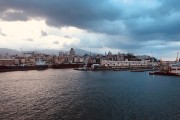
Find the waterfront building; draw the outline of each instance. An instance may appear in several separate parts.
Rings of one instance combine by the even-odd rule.
[[[71,56],[75,56],[75,50],[72,48],[71,47],[69,54]]]
[[[140,60],[132,53],[127,53],[124,57],[125,60],[132,61],[142,61]]]
[[[107,67],[148,67],[148,61],[113,61],[105,60],[101,60],[101,65]]]
[[[13,59],[0,59],[0,66],[5,66],[14,65],[15,64],[15,60]]]
[[[125,59],[125,54],[118,53],[117,57],[117,61],[124,61]]]
[[[20,60],[20,64],[25,64],[26,62],[25,58],[21,58]]]
[[[15,64],[16,65],[20,65],[20,59],[14,59],[15,61],[14,65]]]
[[[25,65],[28,66],[35,66],[36,65],[35,62],[30,61],[26,61]]]
[[[111,50],[110,52],[109,50],[108,55],[111,56],[112,54]]]
[[[73,63],[74,62],[74,58],[71,56],[67,56],[68,60],[69,63]]]
[[[109,55],[105,58],[108,60],[113,61],[117,61],[117,56],[119,55],[115,55],[109,54],[111,55],[107,54]]]
[[[65,62],[64,57],[53,57],[53,64],[60,64],[64,62],[64,60]]]
[[[178,63],[168,65],[170,66],[171,73],[180,74],[180,62],[176,62]]]
[[[24,57],[20,57],[16,56],[17,57],[13,58],[15,62],[14,65],[18,65],[25,64],[26,61]]]
[[[74,63],[83,63],[84,62],[84,58],[80,56],[75,56],[74,59]]]
[[[140,55],[136,56],[138,59],[142,60],[146,60],[152,58],[150,56],[146,55]]]
[[[62,57],[64,56],[64,53],[63,52],[59,52],[59,56]]]

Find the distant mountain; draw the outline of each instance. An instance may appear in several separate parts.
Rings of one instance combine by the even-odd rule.
[[[34,52],[32,51],[39,53],[50,54],[59,55],[59,52],[63,52],[69,54],[69,51],[67,50],[61,50],[47,49],[41,49],[37,50],[27,51],[22,51],[25,52]],[[0,48],[0,54],[1,56],[5,56],[5,54],[12,55],[17,55],[15,54],[22,55],[22,53],[23,52],[17,50],[5,48]],[[89,54],[90,52],[80,49],[75,49],[76,55],[80,55]],[[97,53],[90,53],[94,55],[95,54]]]
[[[42,53],[46,54],[50,55],[48,54],[53,55],[51,54],[58,55],[60,51],[60,50],[46,49],[41,49],[37,50],[31,50],[37,52],[38,53]]]
[[[88,51],[80,49],[75,49],[76,54],[79,55],[90,54],[90,53],[90,51]],[[95,53],[91,53],[92,54],[97,54]]]
[[[1,56],[10,55],[14,55],[19,54],[17,55],[23,54],[21,52],[13,49],[4,48],[0,48],[0,54]]]
[[[60,50],[46,49],[43,49],[39,50],[33,50],[40,53],[49,54],[59,55],[59,52],[61,52],[69,54],[69,51],[67,50]],[[85,54],[89,54],[90,52],[80,49],[74,49],[76,54],[77,55],[81,55],[81,56]],[[96,53],[91,53],[94,54]]]

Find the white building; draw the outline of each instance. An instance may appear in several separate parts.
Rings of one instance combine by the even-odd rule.
[[[180,74],[180,62],[175,63],[177,64],[170,64],[171,72],[173,73]]]
[[[77,63],[82,62],[80,63],[84,62],[84,58],[80,56],[75,56],[74,59],[74,63]]]
[[[102,66],[113,67],[130,67],[128,66],[133,67],[144,67],[148,66],[148,61],[115,61],[101,60],[101,64]]]

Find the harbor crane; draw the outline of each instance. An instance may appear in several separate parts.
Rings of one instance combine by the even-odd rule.
[[[20,47],[21,52],[23,57],[25,56],[23,51]]]
[[[86,70],[87,70],[89,60],[91,56],[91,52],[90,51],[90,55],[86,55],[85,54],[84,63],[83,69]]]

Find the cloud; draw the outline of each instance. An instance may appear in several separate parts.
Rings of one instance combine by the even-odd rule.
[[[46,32],[42,30],[41,32],[41,36],[47,36],[48,35],[47,32]]]
[[[0,30],[0,35],[3,36],[7,36],[7,35],[3,33],[1,29]]]
[[[53,1],[47,0],[43,0],[35,1],[37,0],[25,1],[18,0],[12,1],[8,0],[0,1],[0,7],[7,9],[15,9],[13,10],[23,11],[23,16],[29,15],[28,16],[28,18],[39,17],[46,19],[46,23],[53,26],[57,27],[68,26],[72,26],[84,29],[94,30],[95,24],[105,20],[109,21],[113,21],[119,18],[119,17],[121,13],[121,9],[115,4],[109,0],[103,0],[99,1],[95,0],[87,0],[89,1],[79,0],[75,1],[69,0],[63,1],[65,0],[56,0],[52,2]],[[89,27],[93,26],[92,27],[92,28]]]
[[[148,34],[153,35],[160,34],[165,38],[169,34],[175,36],[180,29],[178,26],[180,23],[178,19],[179,17],[179,8],[180,2],[173,0],[170,2],[167,0],[146,0],[148,1],[143,0],[137,1],[133,0],[129,1],[119,0],[103,0],[99,1],[95,0],[86,0],[88,1],[80,0],[73,1],[71,0],[57,0],[53,1],[47,0],[41,0],[35,1],[37,0],[26,1],[16,0],[12,1],[8,0],[0,1],[0,7],[4,8],[7,12],[7,9],[12,9],[16,10],[16,12],[10,13],[3,19],[10,20],[27,20],[27,18],[41,18],[45,19],[47,24],[55,27],[72,26],[90,31],[111,34],[131,35],[137,37],[142,36],[142,40]],[[18,11],[24,11],[22,12],[17,12]]]
[[[66,35],[63,37],[68,38],[72,38],[70,36]]]
[[[27,16],[23,13],[23,11],[12,10],[10,9],[8,10],[7,10],[2,13],[0,14],[2,14],[1,19],[7,21],[27,21],[28,20]]]
[[[27,39],[25,40],[31,42],[34,41],[32,38],[27,38],[29,39]]]
[[[4,36],[8,36],[5,34],[0,32],[0,35]]]
[[[53,44],[59,44],[59,41],[54,41]]]
[[[1,20],[10,21],[28,21],[32,19],[39,20],[44,20],[47,25],[57,29],[53,34],[59,35],[64,37],[64,40],[68,41],[73,38],[77,38],[81,41],[77,44],[67,44],[70,45],[75,45],[86,48],[86,46],[90,48],[97,49],[102,48],[102,43],[106,48],[113,49],[122,49],[125,51],[136,51],[134,52],[150,51],[153,49],[159,53],[161,49],[167,51],[173,49],[166,43],[178,43],[180,40],[180,20],[179,22],[180,14],[180,2],[177,0],[138,0],[87,0],[56,0],[52,1],[48,0],[31,0],[27,1],[17,0],[0,0],[0,14],[3,14],[0,17]],[[57,31],[62,28],[69,28],[71,27],[81,30],[80,34],[76,35],[67,34],[68,32],[60,34]],[[44,27],[40,34],[43,36],[48,36],[47,32],[43,31]],[[175,50],[179,49],[175,45]],[[65,42],[63,46],[67,46]]]

